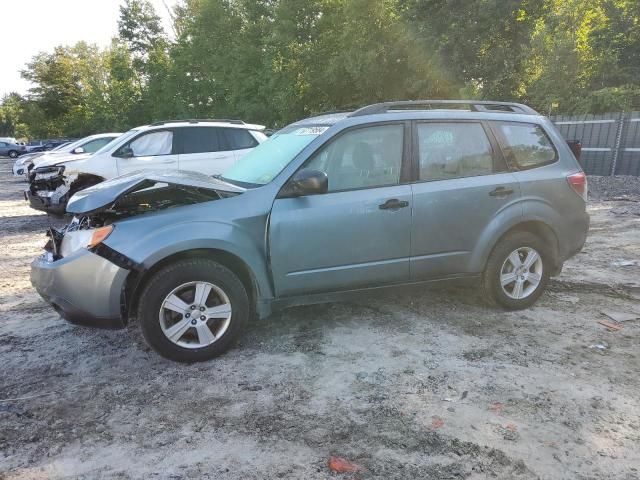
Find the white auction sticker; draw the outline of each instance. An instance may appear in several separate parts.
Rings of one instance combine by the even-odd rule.
[[[323,126],[317,126],[313,127],[309,127],[301,128],[297,129],[294,133],[296,135],[319,135],[325,132],[329,127]]]

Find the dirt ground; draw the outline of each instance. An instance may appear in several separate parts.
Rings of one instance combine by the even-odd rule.
[[[572,260],[535,307],[523,312],[506,312],[485,306],[477,289],[415,290],[359,298],[353,301],[291,309],[251,325],[240,344],[218,360],[188,366],[165,361],[145,346],[136,324],[118,332],[70,326],[33,292],[28,277],[30,260],[41,252],[48,218],[28,208],[19,193],[25,184],[10,177],[8,159],[0,161],[0,480],[60,478],[245,479],[296,478],[463,479],[640,479],[640,320],[623,321],[621,330],[610,331],[599,323],[605,310],[640,314],[640,178],[625,181],[633,188],[620,197],[613,185],[599,191],[591,205],[592,229],[585,250]],[[343,457],[359,466],[355,473],[335,474],[327,468],[330,456]]]

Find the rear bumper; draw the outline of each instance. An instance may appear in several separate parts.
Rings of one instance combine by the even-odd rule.
[[[103,328],[123,328],[126,322],[121,315],[121,301],[128,271],[85,249],[81,249],[62,259],[51,261],[51,254],[44,254],[31,263],[31,282],[39,294],[64,318],[73,323]]]
[[[560,242],[559,255],[560,264],[562,263],[580,252],[585,244],[590,224],[590,218],[587,212],[583,212],[577,216],[568,220],[564,227],[565,235],[565,240]]]
[[[31,191],[27,190],[24,192],[25,198],[33,209],[39,210],[58,215],[63,215],[66,211],[66,206],[68,195],[65,195],[56,202],[50,197],[43,197],[33,194]]]

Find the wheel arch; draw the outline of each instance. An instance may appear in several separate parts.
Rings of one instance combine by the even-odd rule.
[[[225,250],[214,248],[195,248],[170,254],[158,260],[152,265],[145,269],[131,272],[128,276],[122,291],[121,311],[123,319],[127,321],[129,317],[137,311],[139,294],[152,276],[161,269],[168,265],[184,259],[203,258],[214,260],[227,268],[237,275],[243,284],[249,297],[251,314],[255,312],[259,294],[259,288],[257,280],[249,265],[236,255]]]
[[[88,173],[79,173],[77,178],[70,185],[70,190],[74,193],[90,186],[103,182],[105,179],[101,176]]]
[[[517,232],[527,232],[537,236],[545,242],[549,247],[554,269],[552,276],[558,273],[561,266],[559,260],[559,240],[557,234],[551,226],[541,220],[535,219],[530,219],[519,222],[511,226],[504,231],[492,242],[491,246],[483,257],[482,270],[486,269],[486,264],[490,255],[499,243],[507,236]]]

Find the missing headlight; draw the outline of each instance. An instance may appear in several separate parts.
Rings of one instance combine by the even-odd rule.
[[[45,167],[37,168],[34,171],[35,175],[34,180],[46,180],[58,177],[62,175],[65,169],[65,166],[53,166],[49,167]]]

